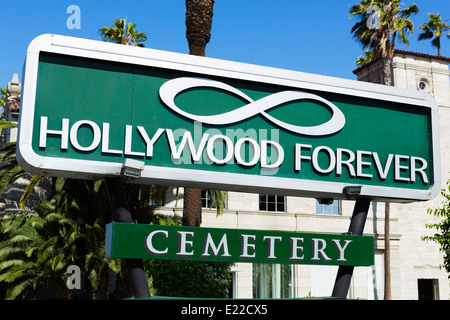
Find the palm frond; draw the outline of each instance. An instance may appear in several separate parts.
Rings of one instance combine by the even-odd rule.
[[[29,287],[31,287],[33,284],[33,279],[27,279],[24,281],[22,281],[16,284],[12,287],[7,290],[5,298],[7,300],[13,300],[15,299],[23,292]]]
[[[16,142],[9,142],[0,148],[0,161],[3,162],[10,161],[13,159],[8,159],[12,156],[10,155],[14,155],[14,160],[15,158],[16,146]]]
[[[210,191],[211,201],[212,203],[217,210],[217,216],[219,216],[223,214],[223,210],[225,206],[227,194],[227,192],[225,191],[212,190]]]
[[[1,176],[0,183],[0,194],[2,193],[12,184],[19,178],[27,174],[18,164],[16,165],[15,165],[7,171],[6,172],[2,172],[3,175]]]
[[[26,201],[31,194],[34,189],[39,183],[42,180],[43,176],[35,175],[33,175],[30,179],[28,184],[23,193],[19,202],[19,207],[22,208],[23,208]]]
[[[0,129],[13,128],[17,128],[18,126],[18,124],[13,122],[5,121],[7,120],[0,119]]]

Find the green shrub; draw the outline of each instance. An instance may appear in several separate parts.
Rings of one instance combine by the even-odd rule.
[[[148,265],[148,271],[152,279],[152,286],[156,291],[156,295],[160,296],[183,297],[210,298],[226,298],[228,295],[228,291],[231,279],[230,268],[230,264],[225,262],[182,261],[168,260],[151,260]]]
[[[157,292],[152,293],[160,296],[183,297],[208,298],[224,298],[228,297],[228,292],[231,281],[230,263],[224,262],[189,261],[175,260],[147,260],[145,263],[145,268],[147,272],[147,276],[152,279],[152,289]],[[156,217],[156,223],[164,225],[179,225],[181,222],[165,217]]]

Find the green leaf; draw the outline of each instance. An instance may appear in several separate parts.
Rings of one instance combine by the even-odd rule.
[[[29,182],[23,193],[19,202],[20,209],[21,208],[23,208],[25,203],[27,199],[30,195],[34,189],[39,183],[43,177],[38,175],[33,175],[29,181]]]
[[[4,120],[0,120],[0,129],[13,128],[17,128],[18,126],[18,124],[13,122],[11,122]]]

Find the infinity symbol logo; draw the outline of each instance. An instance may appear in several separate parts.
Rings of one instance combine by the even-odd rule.
[[[345,126],[345,117],[341,110],[333,104],[325,99],[317,95],[298,91],[284,91],[272,94],[268,96],[255,101],[244,93],[233,87],[222,82],[200,78],[195,78],[181,77],[166,82],[160,87],[159,94],[162,101],[171,109],[175,112],[189,119],[203,123],[213,125],[225,125],[235,123],[249,118],[257,114],[260,114],[276,125],[289,131],[304,135],[315,136],[329,135],[339,131]],[[240,97],[250,103],[231,111],[215,115],[204,116],[192,114],[178,108],[174,102],[175,97],[182,92],[188,89],[201,87],[221,89]],[[320,125],[306,127],[293,125],[282,121],[273,117],[265,112],[279,105],[285,103],[303,99],[315,100],[323,103],[329,107],[332,112],[332,116],[330,120]]]

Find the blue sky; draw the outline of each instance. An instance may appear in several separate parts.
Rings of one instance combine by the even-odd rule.
[[[206,49],[206,56],[216,58],[350,79],[356,79],[352,72],[355,68],[354,62],[362,53],[360,46],[351,36],[350,29],[356,21],[349,18],[348,11],[351,4],[356,4],[358,0],[328,0],[317,1],[295,0],[216,0],[214,14],[211,40]],[[145,32],[149,39],[144,45],[149,48],[184,53],[188,53],[188,47],[185,35],[185,0],[138,0],[134,1],[98,0],[20,0],[12,1],[0,0],[0,27],[3,36],[0,46],[0,87],[4,87],[16,72],[22,81],[22,68],[28,44],[39,34],[51,33],[97,40],[101,40],[98,29],[104,26],[112,26],[114,19],[127,17],[128,21],[136,22],[138,31]],[[450,19],[450,0],[403,0],[405,6],[416,2],[420,11],[413,19],[416,31],[411,38],[411,45],[404,47],[399,44],[396,48],[437,55],[437,50],[431,46],[430,41],[417,41],[418,26],[428,20],[427,12],[440,12],[443,19]],[[70,15],[66,11],[69,5],[77,5],[81,11],[81,29],[67,29],[66,22]],[[442,39],[442,55],[450,57],[450,39]]]

